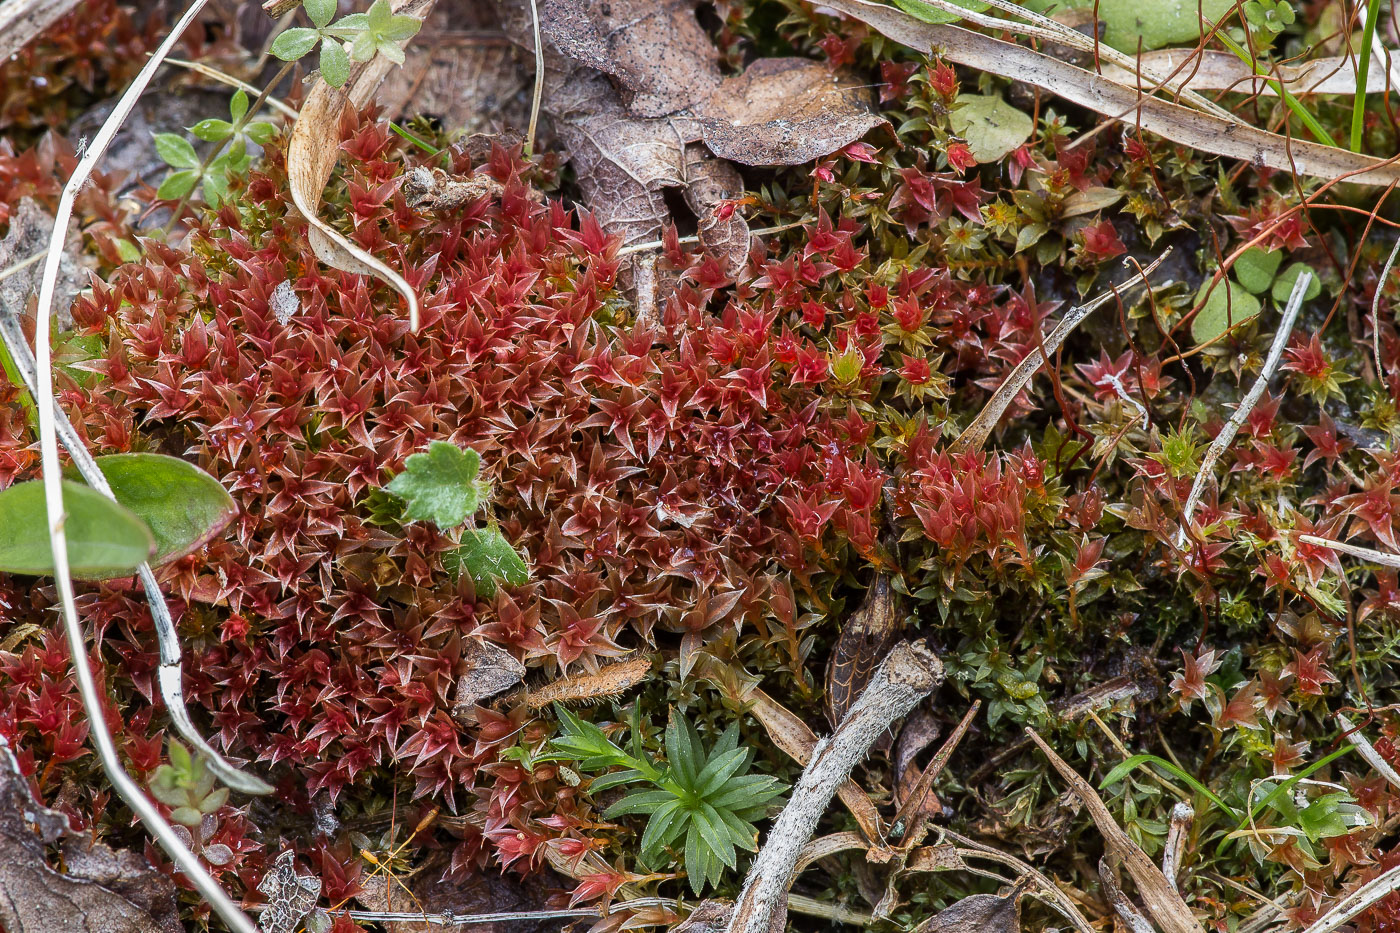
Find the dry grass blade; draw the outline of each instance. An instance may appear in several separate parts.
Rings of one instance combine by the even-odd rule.
[[[1373,745],[1345,715],[1338,713],[1336,718],[1344,731],[1345,738],[1356,747],[1360,756],[1380,774],[1392,787],[1400,788],[1400,776],[1380,754]]]
[[[1181,529],[1178,539],[1178,546],[1184,544],[1194,510],[1220,456],[1228,449],[1239,429],[1245,422],[1262,396],[1279,364],[1286,344],[1299,314],[1307,288],[1312,282],[1313,274],[1308,270],[1297,277],[1268,355],[1259,376],[1222,429],[1208,447],[1187,498],[1182,508]]]
[[[288,144],[287,161],[288,180],[293,201],[310,225],[309,241],[319,260],[331,267],[352,273],[373,275],[388,283],[403,296],[408,306],[410,329],[417,330],[419,318],[419,303],[415,289],[396,271],[360,247],[318,216],[322,194],[339,158],[339,122],[347,107],[362,108],[368,103],[393,64],[380,53],[368,63],[354,65],[347,91],[338,90],[319,78],[299,113]],[[394,12],[423,19],[430,10],[435,0],[397,0],[392,5]]]
[[[1006,866],[1035,883],[1026,893],[1060,912],[1080,933],[1096,933],[1095,929],[1074,903],[1051,879],[1020,859],[947,829],[941,829],[941,835],[957,844],[959,857],[989,861]]]
[[[1089,813],[1104,839],[1110,853],[1121,861],[1136,884],[1149,914],[1163,933],[1200,933],[1201,928],[1187,905],[1162,872],[1116,822],[1101,798],[1089,783],[1066,762],[1029,726],[1025,731],[1067,783]]]
[[[1163,87],[1167,90],[1224,90],[1250,95],[1275,96],[1276,92],[1271,82],[1275,75],[1260,76],[1232,53],[1226,51],[1174,48],[1145,52],[1135,60],[1141,62],[1143,75],[1177,73]],[[1311,60],[1295,66],[1277,65],[1277,76],[1285,90],[1295,96],[1315,94],[1352,95],[1356,92],[1355,64],[1352,58],[1338,56]],[[1137,85],[1136,69],[1109,64],[1103,68],[1104,76],[1123,84]],[[1367,93],[1380,93],[1392,88],[1389,73],[1378,69],[1367,74]]]
[[[77,0],[11,0],[6,3],[0,3],[0,60],[6,59],[23,48],[27,43],[54,22],[77,6]]]
[[[1400,166],[1395,158],[1382,160],[1338,148],[1290,138],[1140,93],[1135,86],[1120,83],[1022,46],[954,26],[925,24],[894,8],[868,0],[823,0],[822,5],[859,19],[892,40],[927,54],[938,48],[945,60],[1039,87],[1080,106],[1117,120],[1130,114],[1132,124],[1171,141],[1204,152],[1240,160],[1294,174],[1333,179],[1344,177],[1357,184],[1385,186],[1400,179]]]
[[[954,452],[981,449],[1010,404],[1045,362],[1049,354],[1053,354],[1070,334],[1095,310],[1112,299],[1120,297],[1124,292],[1147,282],[1148,277],[1170,255],[1170,247],[1144,269],[1131,281],[1101,294],[1083,305],[1070,309],[1038,348],[1031,351],[1007,376],[973,421],[952,443],[951,448]]]
[[[1322,547],[1385,566],[1400,568],[1400,555],[1384,552],[1369,548],[1308,534],[1298,536],[1301,542]]]
[[[918,811],[932,786],[933,782],[946,766],[952,755],[966,734],[981,707],[981,700],[974,702],[952,733],[940,748],[921,775],[915,788],[897,812],[893,825],[898,826],[905,823]],[[918,844],[922,831],[910,835],[906,824],[906,844]]]
[[[41,279],[36,314],[36,333],[42,335],[36,346],[37,381],[34,401],[38,410],[41,466],[56,584],[74,671],[98,756],[115,791],[146,825],[156,840],[221,918],[238,933],[255,933],[255,927],[232,901],[123,768],[106,724],[104,705],[87,659],[86,640],[76,607],[74,586],[69,567],[54,405],[53,359],[50,341],[56,287],[75,200],[168,53],[208,0],[194,0],[119,100],[66,183],[55,212],[54,224]]]

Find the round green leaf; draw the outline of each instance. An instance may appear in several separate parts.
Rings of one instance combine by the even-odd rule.
[[[348,79],[350,71],[350,59],[341,42],[333,39],[326,39],[321,46],[319,65],[321,76],[328,84],[334,87],[342,87]]]
[[[271,47],[272,54],[284,61],[293,61],[299,59],[309,53],[316,45],[320,38],[319,30],[307,28],[290,28],[279,34],[274,41]]]
[[[1268,290],[1275,277],[1283,256],[1280,250],[1267,251],[1253,246],[1237,259],[1232,270],[1240,285],[1253,294],[1262,294]]]
[[[1098,0],[1097,16],[1105,25],[1104,42],[1124,52],[1134,53],[1140,44],[1145,51],[1181,43],[1195,42],[1201,34],[1201,14],[1215,23],[1235,6],[1233,0]]]
[[[199,178],[199,173],[195,171],[181,171],[171,173],[164,178],[157,190],[157,197],[166,200],[176,200],[185,196],[191,192]]]
[[[63,499],[66,516],[65,524],[70,570],[74,578],[96,580],[129,576],[153,551],[155,544],[151,531],[134,513],[87,486],[63,480]],[[15,484],[0,493],[0,571],[30,575],[50,575],[54,571],[42,481],[34,480]]]
[[[195,169],[201,163],[191,143],[182,136],[172,133],[153,134],[157,155],[167,164],[178,169]]]
[[[1033,129],[1033,123],[1028,115],[1008,104],[997,95],[960,94],[957,100],[958,106],[950,113],[950,123],[955,133],[966,140],[975,158],[982,163],[996,162],[1027,140]]]
[[[194,465],[177,458],[159,454],[139,453],[96,457],[96,462],[119,502],[147,524],[154,536],[156,547],[151,563],[156,565],[180,558],[201,547],[225,528],[238,512],[232,498],[216,479]]]
[[[1259,300],[1236,284],[1225,278],[1212,289],[1209,280],[1203,283],[1195,298],[1196,304],[1205,299],[1205,303],[1192,322],[1191,329],[1192,335],[1197,344],[1203,344],[1215,339],[1228,330],[1251,319],[1258,314],[1261,308]]]
[[[1321,292],[1321,282],[1312,267],[1304,263],[1296,262],[1286,268],[1274,281],[1271,294],[1275,301],[1281,304],[1287,302],[1299,276],[1303,271],[1314,272],[1313,277],[1304,292],[1303,301],[1309,301],[1317,297]]]

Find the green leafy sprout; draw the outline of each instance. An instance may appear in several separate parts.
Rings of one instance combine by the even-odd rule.
[[[178,134],[166,132],[153,135],[157,154],[171,169],[158,187],[157,196],[162,199],[175,200],[186,198],[197,185],[202,185],[203,199],[212,207],[219,207],[227,198],[230,179],[247,171],[251,165],[248,143],[264,147],[277,132],[270,122],[249,120],[249,96],[240,88],[230,99],[230,120],[211,118],[202,120],[188,129],[196,138],[227,148],[213,159],[202,160],[190,140]]]
[[[630,719],[630,751],[624,751],[599,728],[556,705],[562,734],[552,741],[553,757],[575,760],[581,772],[607,772],[594,777],[586,788],[590,794],[641,781],[650,786],[634,789],[604,812],[607,819],[630,815],[648,815],[640,846],[640,862],[654,869],[666,848],[683,839],[683,859],[691,890],[696,894],[719,883],[725,870],[737,867],[736,848],[757,851],[757,830],[753,822],[764,817],[769,806],[786,788],[773,776],[749,773],[753,749],[738,747],[738,723],[732,724],[707,752],[693,726],[673,711],[663,737],[667,764],[659,766],[646,755],[639,707],[634,704]]]
[[[314,27],[292,27],[278,35],[271,48],[272,54],[284,61],[297,61],[319,46],[319,67],[323,80],[335,87],[342,87],[349,78],[351,62],[367,62],[381,53],[393,63],[402,65],[405,60],[402,43],[413,37],[421,27],[421,21],[411,16],[393,13],[389,0],[376,0],[367,12],[350,14],[332,23],[337,7],[336,0],[303,0],[302,6]]]
[[[215,788],[215,776],[207,767],[204,757],[191,754],[190,750],[177,741],[171,741],[169,747],[169,763],[160,765],[152,775],[149,784],[152,795],[172,808],[171,819],[187,827],[198,827],[206,814],[217,812],[229,798],[229,790],[225,787]]]
[[[451,531],[468,522],[471,516],[487,504],[491,495],[489,485],[480,478],[480,455],[472,449],[464,449],[445,441],[432,441],[426,451],[406,457],[404,471],[391,479],[383,490],[402,502],[400,516],[406,521],[430,521],[442,531]],[[523,585],[530,579],[528,566],[497,526],[493,523],[484,528],[466,527],[462,529],[458,547],[443,553],[443,566],[454,579],[465,573],[472,578],[479,596],[489,598],[495,594],[497,579],[513,586]],[[384,521],[383,508],[379,502],[377,521]]]

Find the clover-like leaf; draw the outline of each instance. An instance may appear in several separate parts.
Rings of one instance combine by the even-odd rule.
[[[998,95],[960,94],[949,118],[954,132],[967,141],[974,157],[981,163],[995,163],[1027,140],[1035,127],[1030,116],[1008,104]]]
[[[146,524],[129,510],[89,487],[65,479],[62,485],[68,560],[74,578],[96,580],[129,576],[155,549],[155,540]],[[54,570],[43,484],[38,479],[14,484],[0,493],[0,571],[30,575],[50,575]]]
[[[412,454],[405,460],[405,471],[393,478],[385,489],[405,501],[404,518],[413,521],[431,521],[444,531],[459,525],[482,505],[487,490],[477,478],[480,468],[480,457],[473,449],[464,450],[446,441],[433,441],[426,452]]]
[[[191,143],[182,136],[172,133],[159,133],[154,135],[154,142],[158,156],[167,164],[174,168],[181,169],[196,169],[199,165],[199,158]]]
[[[300,59],[311,51],[320,40],[321,36],[317,29],[298,27],[286,30],[277,36],[271,47],[271,54],[284,61],[294,61]]]
[[[529,569],[525,562],[497,527],[484,529],[468,529],[463,535],[461,545],[443,554],[444,567],[454,577],[466,573],[472,578],[479,596],[489,598],[495,593],[497,580],[504,580],[508,585],[519,586],[529,582]]]
[[[1208,343],[1233,328],[1255,317],[1261,309],[1260,301],[1241,287],[1226,278],[1212,288],[1209,280],[1203,283],[1195,299],[1198,304],[1204,299],[1205,303],[1192,321],[1191,328],[1192,337],[1199,344]]]
[[[1240,285],[1253,294],[1262,294],[1268,290],[1275,277],[1283,256],[1282,250],[1267,251],[1259,247],[1253,247],[1243,253],[1236,261],[1232,270]]]
[[[895,0],[895,5],[909,15],[923,22],[934,24],[956,23],[961,17],[921,0]],[[956,5],[975,12],[980,12],[989,9],[989,5],[979,0],[950,0]]]

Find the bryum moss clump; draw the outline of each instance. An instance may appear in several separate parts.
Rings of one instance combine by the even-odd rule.
[[[349,835],[437,807],[444,813],[400,857],[448,848],[452,871],[561,871],[576,902],[643,888],[676,894],[687,864],[721,894],[735,892],[744,845],[709,859],[646,836],[653,813],[630,811],[552,741],[595,725],[610,742],[636,723],[685,718],[702,748],[755,747],[742,767],[769,788],[797,773],[738,700],[754,682],[809,723],[820,721],[825,657],[876,570],[891,574],[904,633],[928,637],[950,673],[928,714],[948,728],[975,698],[987,709],[938,788],[945,820],[1087,891],[1098,884],[1074,853],[1100,845],[1089,821],[1066,812],[1040,761],[1014,743],[1033,724],[1097,784],[1130,752],[1151,752],[1203,783],[1184,889],[1205,920],[1226,927],[1255,908],[1215,876],[1288,898],[1289,918],[1301,923],[1396,859],[1383,829],[1393,791],[1354,757],[1335,758],[1287,794],[1268,795],[1334,750],[1339,710],[1391,702],[1400,589],[1395,576],[1301,540],[1309,532],[1394,551],[1400,351],[1382,259],[1345,212],[1302,211],[1294,180],[1215,162],[1128,129],[1072,145],[1094,118],[1047,100],[1010,100],[1036,116],[1033,135],[998,162],[981,166],[948,120],[965,86],[997,83],[877,43],[862,27],[794,7],[775,33],[773,5],[721,4],[720,44],[731,58],[760,38],[868,76],[891,127],[816,164],[753,180],[753,226],[801,223],[758,244],[737,277],[670,231],[657,266],[679,284],[641,321],[619,280],[626,256],[543,166],[501,146],[474,164],[461,147],[448,152],[453,172],[488,172],[501,193],[430,217],[408,209],[398,184],[421,157],[371,112],[348,119],[325,212],[364,247],[401,270],[423,299],[423,327],[411,334],[393,291],[318,264],[290,202],[281,136],[179,245],[139,234],[102,182],[83,194],[89,242],[104,264],[72,316],[90,357],[60,371],[61,402],[95,452],[158,449],[194,461],[222,481],[241,505],[230,534],[162,572],[185,638],[186,692],[216,744],[278,782],[272,803],[211,802],[196,840],[225,883],[250,891],[284,840],[311,859],[332,906],[357,891],[367,869]],[[99,783],[45,587],[0,579],[0,608],[19,634],[0,651],[0,727],[40,791],[104,834],[132,838]],[[1205,449],[1259,370],[1278,315],[1270,281],[1259,288],[1261,314],[1198,347],[1191,312],[1200,283],[1236,246],[1262,233],[1261,246],[1317,271],[1323,290],[1306,307],[1280,373],[1222,460],[1183,540],[1180,515]],[[450,565],[458,540],[383,488],[434,441],[472,451],[490,491],[490,525],[525,560],[529,575],[484,588]],[[137,589],[111,584],[82,593],[120,746],[134,772],[167,768],[149,617]],[[577,726],[507,695],[463,713],[454,702],[472,639],[485,639],[523,663],[533,685],[644,651],[655,670],[621,702],[578,712]],[[1171,244],[1173,286],[1099,310],[1012,406],[985,450],[950,443],[1070,304],[1120,278],[1123,256],[1146,262]],[[1103,793],[1130,834],[1155,856],[1175,797],[1195,787],[1163,769],[1118,773]],[[0,211],[26,193],[51,201],[70,154],[51,138],[25,154],[0,153]],[[33,436],[14,387],[1,391],[0,483],[34,475]],[[893,919],[916,922],[979,883],[944,875],[905,893]],[[869,884],[854,870],[804,875],[799,889],[868,908]],[[682,766],[662,737],[639,727],[629,754],[662,774]],[[881,805],[898,799],[907,777],[878,755],[861,778]],[[1368,361],[1368,308],[1381,287],[1381,372]],[[1380,753],[1393,759],[1400,719],[1375,711]],[[1088,716],[1068,698],[1108,683],[1117,692]],[[1365,930],[1388,929],[1397,908],[1386,901],[1359,919]],[[1255,834],[1238,834],[1238,817],[1254,810]],[[824,827],[851,828],[835,809]]]

